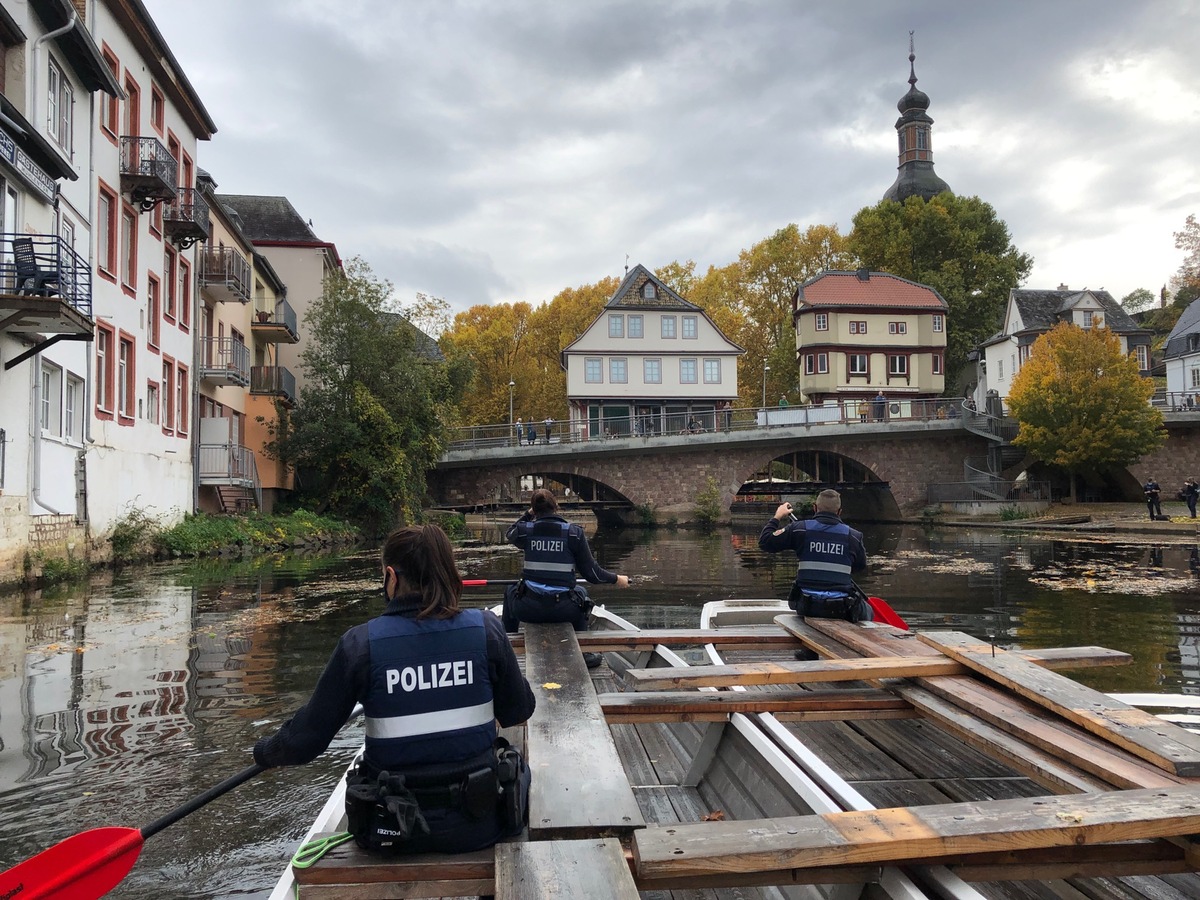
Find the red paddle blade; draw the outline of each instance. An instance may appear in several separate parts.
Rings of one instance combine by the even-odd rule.
[[[11,897],[23,900],[91,900],[102,897],[119,884],[137,860],[143,841],[140,830],[120,827],[104,827],[77,834],[0,874],[0,898]]]
[[[891,607],[886,601],[881,598],[875,597],[867,597],[868,601],[874,611],[876,620],[903,630],[909,630],[909,626]]]

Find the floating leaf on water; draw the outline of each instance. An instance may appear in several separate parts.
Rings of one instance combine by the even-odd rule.
[[[542,688],[548,690],[556,690],[561,688],[561,685],[559,683],[551,682],[547,682],[542,684]]]

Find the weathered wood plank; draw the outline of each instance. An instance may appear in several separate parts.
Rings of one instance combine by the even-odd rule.
[[[650,650],[659,645],[670,647],[690,647],[715,644],[726,649],[794,648],[798,642],[788,634],[770,626],[750,626],[717,630],[699,629],[643,629],[635,631],[601,630],[578,633],[577,639],[582,650],[593,652],[610,652]],[[519,654],[525,650],[525,635],[520,633],[508,636],[514,648]]]
[[[376,885],[394,882],[469,882],[485,881],[490,884],[494,875],[494,848],[453,855],[433,853],[391,857],[367,853],[351,841],[332,848],[309,868],[292,868],[297,885],[348,884]],[[319,833],[315,838],[328,837]]]
[[[822,660],[810,662],[766,662],[719,666],[669,667],[630,670],[625,673],[626,684],[636,690],[658,690],[688,687],[819,683],[872,679],[964,674],[967,670],[963,665],[952,660],[927,657],[908,658],[888,657]]]
[[[1200,737],[1144,711],[1130,706],[1058,674],[1041,669],[1018,655],[995,649],[960,631],[919,634],[922,641],[967,666],[979,674],[1056,713],[1096,735],[1174,774],[1186,777],[1200,776]]]
[[[962,854],[1075,846],[1184,835],[1200,830],[1200,784],[1159,790],[1118,792],[876,810],[736,822],[712,822],[647,829],[633,835],[633,852],[639,877],[693,876],[714,872],[755,872],[824,866],[906,862],[918,858],[934,864]]]
[[[920,633],[903,631],[886,626],[877,626],[867,629],[847,623],[837,623],[846,627],[837,630],[836,637],[824,633],[808,623],[825,623],[837,620],[806,620],[794,614],[782,614],[774,618],[776,623],[787,632],[824,656],[839,657],[838,648],[847,646],[838,639],[848,633],[846,629],[854,629],[869,635],[869,640],[879,646],[889,646],[897,656],[923,656],[914,646]],[[1083,646],[1070,648],[1025,649],[1015,652],[1021,657],[1043,668],[1051,670],[1118,666],[1129,665],[1133,656],[1124,652],[1096,646]]]
[[[496,900],[524,900],[535,897],[575,897],[593,900],[638,900],[638,890],[619,841],[613,838],[584,840],[538,841],[505,844],[498,847],[496,855]]]
[[[528,759],[532,772],[529,831],[531,840],[558,838],[603,837],[626,834],[645,825],[595,694],[573,630],[569,624],[526,624],[526,672],[538,705],[527,724]]]
[[[851,713],[860,712],[911,710],[911,704],[884,691],[864,689],[860,690],[785,690],[765,692],[701,692],[691,691],[600,694],[600,707],[610,722],[643,721],[718,721],[735,712],[748,713],[827,712],[830,719],[847,718]]]

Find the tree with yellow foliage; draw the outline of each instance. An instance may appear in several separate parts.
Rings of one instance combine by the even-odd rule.
[[[1162,413],[1148,402],[1154,391],[1153,381],[1140,375],[1136,357],[1122,353],[1118,337],[1106,328],[1084,329],[1065,321],[1037,339],[1028,358],[1014,379],[1006,401],[1020,428],[1014,443],[1027,449],[1038,460],[1065,469],[1070,476],[1070,499],[1075,500],[1075,473],[1133,464],[1144,454],[1161,446],[1165,439]]]

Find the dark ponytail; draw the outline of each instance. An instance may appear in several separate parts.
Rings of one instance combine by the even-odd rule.
[[[382,553],[383,566],[393,568],[400,581],[397,593],[418,592],[421,596],[423,605],[416,618],[450,618],[458,613],[462,589],[462,581],[454,560],[453,549],[444,531],[435,525],[405,527],[392,532],[385,541]]]

